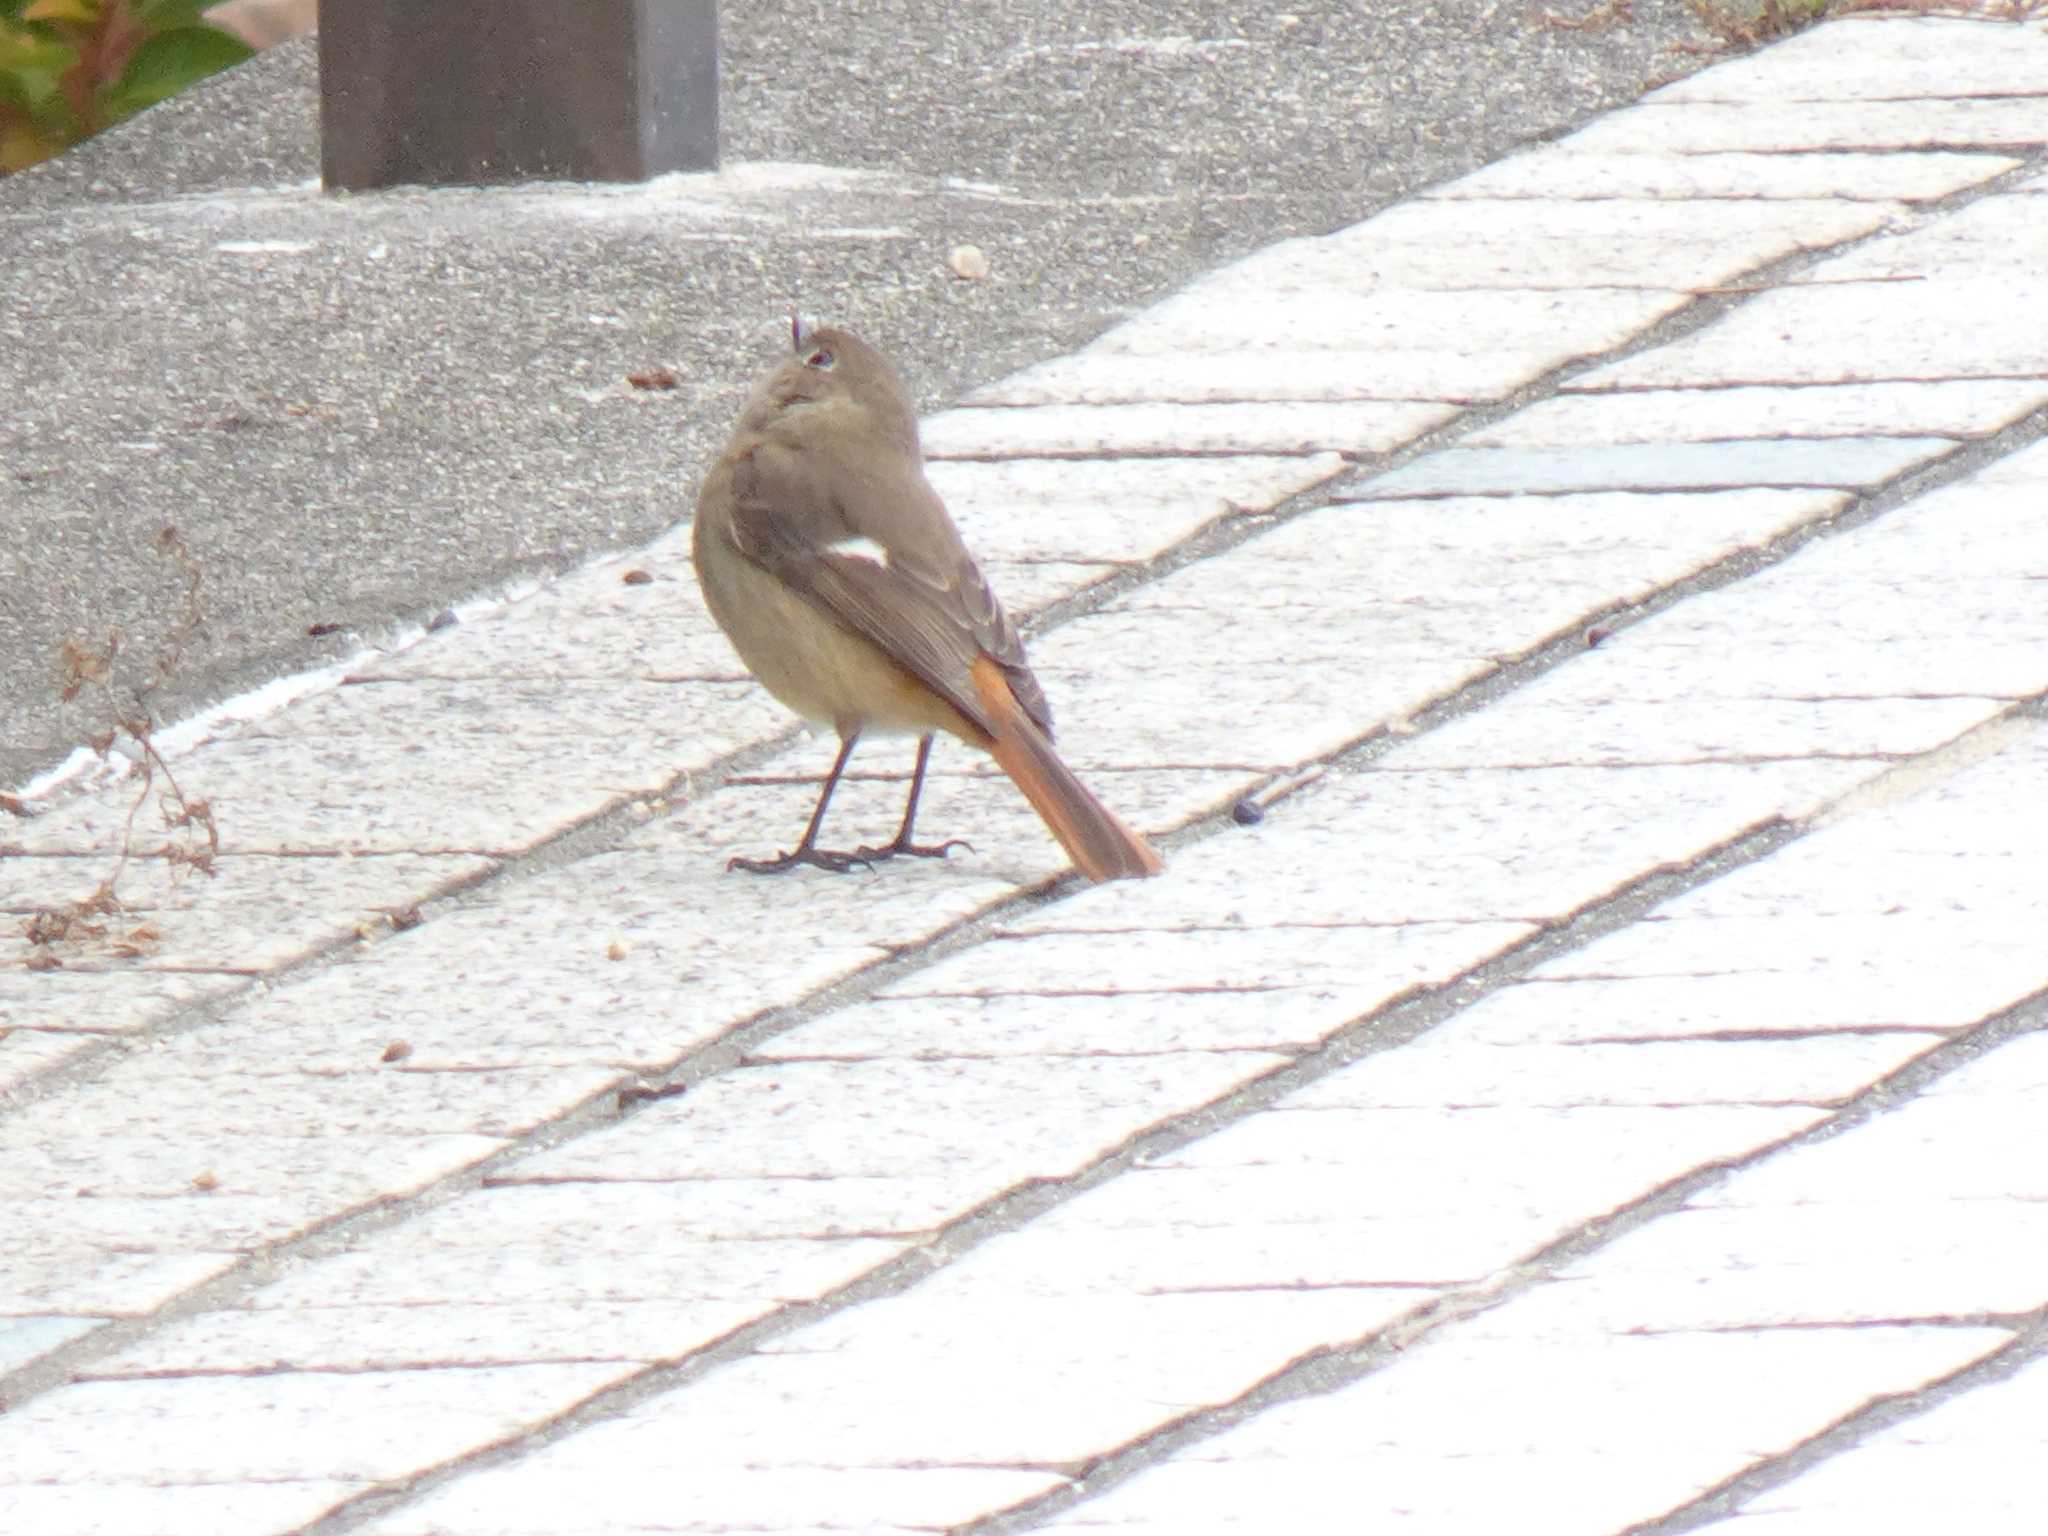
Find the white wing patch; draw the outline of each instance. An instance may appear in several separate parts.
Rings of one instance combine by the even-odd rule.
[[[890,551],[883,544],[867,536],[854,536],[832,542],[824,546],[825,552],[878,565],[886,569],[891,565]]]

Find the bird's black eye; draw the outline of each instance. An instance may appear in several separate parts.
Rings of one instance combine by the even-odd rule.
[[[829,371],[834,367],[836,360],[835,355],[830,349],[821,347],[813,350],[804,360],[806,366],[821,371]]]

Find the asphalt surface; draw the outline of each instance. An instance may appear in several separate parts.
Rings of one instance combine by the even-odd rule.
[[[104,727],[111,704],[94,690],[60,702],[60,648],[119,634],[117,695],[152,675],[183,610],[182,575],[154,544],[167,521],[178,526],[202,570],[204,631],[189,638],[150,702],[165,719],[432,616],[453,600],[637,541],[688,516],[698,469],[725,434],[732,407],[772,351],[774,318],[793,302],[858,326],[901,359],[926,407],[1077,345],[1200,272],[1284,236],[1341,228],[1391,201],[1564,129],[1702,61],[1676,45],[1701,42],[1676,0],[1644,0],[1632,21],[1601,31],[1560,30],[1520,4],[1301,5],[1283,14],[1216,5],[920,3],[854,21],[827,4],[729,7],[724,21],[726,163],[803,162],[873,172],[828,196],[771,192],[743,237],[693,238],[666,219],[588,217],[572,238],[545,238],[464,192],[329,201],[319,194],[314,44],[289,44],[48,165],[0,182],[0,338],[14,386],[0,420],[0,786],[18,786]],[[656,362],[676,368],[682,389],[630,399],[619,380]],[[961,241],[988,252],[991,276],[962,283],[945,257]],[[180,259],[212,246],[243,259]]]

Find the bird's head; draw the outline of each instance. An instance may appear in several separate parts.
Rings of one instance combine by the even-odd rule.
[[[790,328],[792,356],[761,381],[742,416],[742,427],[763,430],[794,415],[810,416],[820,413],[855,419],[858,432],[894,442],[916,457],[919,453],[916,414],[901,376],[881,353],[847,330],[818,324],[813,318],[792,313]]]

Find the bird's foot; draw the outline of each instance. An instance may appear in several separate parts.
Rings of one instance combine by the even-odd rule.
[[[783,874],[800,866],[809,866],[840,874],[871,867],[877,855],[865,848],[851,853],[820,848],[801,846],[794,850],[781,853],[770,859],[755,859],[737,856],[728,860],[727,869],[765,875]]]
[[[973,845],[964,839],[949,839],[937,844],[919,844],[899,837],[895,842],[878,847],[864,846],[856,850],[856,858],[877,862],[900,856],[923,858],[945,858],[953,848],[960,848],[973,852]]]

